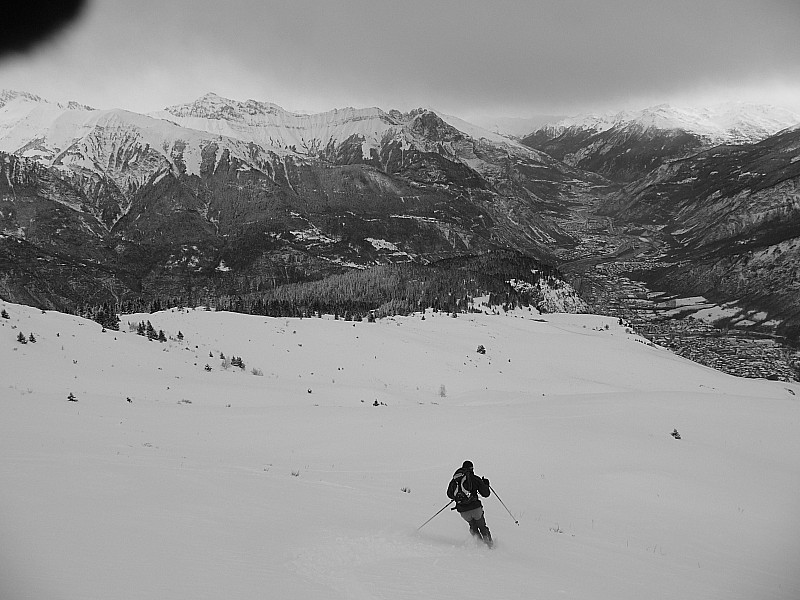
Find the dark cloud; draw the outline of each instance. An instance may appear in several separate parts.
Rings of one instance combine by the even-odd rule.
[[[795,41],[800,27],[800,3],[795,0],[606,0],[486,0],[326,1],[274,1],[140,0],[135,3],[107,0],[92,5],[88,20],[58,51],[59,77],[76,78],[70,70],[80,68],[91,83],[82,87],[86,93],[103,87],[142,101],[150,92],[154,109],[174,101],[186,101],[210,89],[239,98],[253,97],[309,111],[347,105],[409,108],[429,104],[454,113],[523,115],[543,111],[562,113],[590,107],[617,105],[637,99],[663,101],[699,94],[729,96],[781,94],[800,103],[800,45]],[[30,66],[31,81],[54,75],[41,61]],[[114,85],[102,85],[101,73]],[[88,97],[87,103],[106,104]]]

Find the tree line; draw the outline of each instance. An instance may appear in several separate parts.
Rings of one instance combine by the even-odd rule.
[[[200,301],[211,309],[277,317],[307,317],[331,314],[341,318],[358,320],[410,313],[427,309],[451,313],[461,313],[476,309],[473,302],[476,297],[488,297],[488,305],[507,309],[536,303],[531,291],[518,290],[508,282],[513,279],[535,285],[540,279],[561,280],[561,275],[556,268],[521,253],[509,250],[496,250],[490,252],[446,259],[427,264],[413,262],[381,265],[361,270],[357,269],[312,281],[289,283],[262,290],[239,294],[208,297]],[[189,306],[189,297],[173,296],[127,299],[116,305],[105,304],[93,307],[82,307],[80,314],[100,322],[107,328],[118,329],[118,313],[155,312],[173,307]]]

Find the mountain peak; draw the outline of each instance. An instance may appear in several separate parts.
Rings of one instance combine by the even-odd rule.
[[[49,105],[63,109],[70,110],[90,111],[95,109],[87,105],[82,104],[75,101],[59,102],[53,102],[34,94],[25,91],[21,91],[6,89],[0,90],[0,108],[13,101],[18,101],[36,104],[42,104]]]
[[[0,92],[0,107],[4,106],[8,103],[20,99],[26,101],[35,103],[44,102],[42,98],[36,95],[23,91],[19,91],[7,89],[2,89]]]
[[[544,126],[540,129],[559,135],[564,131],[572,128],[600,133],[616,127],[624,127],[634,124],[647,128],[670,130],[681,130],[706,138],[715,143],[729,143],[756,142],[783,129],[800,123],[800,114],[788,109],[742,102],[732,102],[705,108],[679,107],[664,103],[651,106],[640,110],[600,113],[589,113],[566,118]]]
[[[279,106],[271,103],[261,102],[252,99],[243,102],[222,97],[214,92],[208,92],[193,102],[166,107],[162,112],[179,117],[195,117],[218,120],[241,120],[246,115],[273,115],[289,112]]]

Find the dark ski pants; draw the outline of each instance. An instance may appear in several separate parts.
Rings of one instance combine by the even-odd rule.
[[[487,542],[491,542],[491,534],[485,522],[484,512],[482,507],[479,507],[472,510],[459,513],[462,518],[469,524],[470,532],[473,536],[479,536]]]

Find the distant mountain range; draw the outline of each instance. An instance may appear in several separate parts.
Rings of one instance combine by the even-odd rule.
[[[635,111],[595,114],[587,114],[563,118],[554,123],[546,124],[539,128],[548,132],[555,137],[570,129],[579,129],[599,133],[610,129],[635,123],[643,127],[665,130],[682,130],[706,139],[712,143],[754,143],[783,129],[800,123],[800,114],[787,108],[748,103],[728,103],[710,108],[697,109],[676,107],[664,104]]]
[[[680,109],[662,105],[635,112],[567,118],[542,127],[520,141],[571,165],[606,177],[620,187],[602,199],[597,213],[612,216],[616,222],[667,242],[666,267],[638,275],[649,278],[657,288],[690,295],[701,294],[720,302],[735,301],[759,312],[763,321],[794,338],[800,338],[800,115],[792,110],[734,102],[717,108],[700,110]]]
[[[756,143],[787,128],[800,124],[800,114],[784,108],[742,103],[731,103],[709,109],[688,109],[661,105],[634,112],[583,115],[564,119],[543,126],[520,140],[523,144],[542,151],[572,166],[600,174],[614,181],[626,183],[636,180],[661,164],[717,145]]]
[[[659,106],[637,112],[563,119],[516,140],[426,108],[408,112],[345,108],[317,114],[297,114],[267,102],[230,100],[211,93],[191,102],[146,115],[116,109],[100,111],[78,103],[57,104],[23,92],[0,92],[0,295],[9,300],[54,308],[140,297],[195,299],[242,294],[376,264],[407,261],[424,262],[511,247],[543,262],[555,263],[554,252],[578,241],[558,225],[574,207],[594,204],[594,211],[665,241],[664,271],[646,274],[663,287],[725,300],[741,300],[765,313],[778,327],[800,328],[800,115],[781,109],[736,103],[717,109],[691,110]]]
[[[602,178],[585,174],[520,143],[424,108],[409,112],[349,108],[312,115],[295,114],[267,102],[227,100],[214,94],[146,116],[122,110],[98,110],[75,103],[55,104],[30,94],[5,91],[0,96],[0,241],[7,257],[0,292],[11,299],[60,307],[84,300],[139,294],[181,295],[188,287],[199,294],[235,293],[265,285],[317,277],[348,268],[398,260],[429,260],[494,248],[515,248],[546,259],[553,245],[570,239],[547,215],[561,210],[565,199]]]
[[[763,312],[779,329],[792,332],[793,337],[800,334],[800,126],[772,135],[757,144],[716,146],[681,160],[675,160],[661,166],[607,199],[599,211],[658,232],[674,246],[671,255],[676,264],[653,274],[660,288],[692,294],[700,294],[723,301],[734,299]]]

